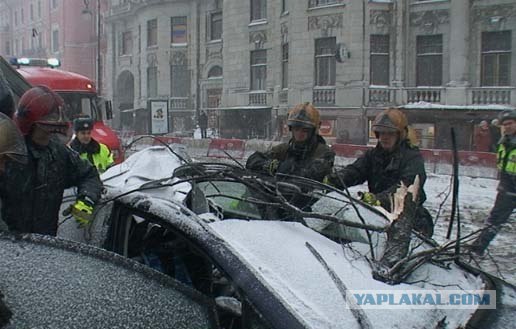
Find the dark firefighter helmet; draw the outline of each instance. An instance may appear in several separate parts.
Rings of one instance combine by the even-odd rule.
[[[36,86],[25,92],[20,99],[17,111],[15,113],[14,119],[20,130],[23,135],[30,135],[34,124],[39,124],[47,131],[53,133],[58,133],[66,135],[69,126],[64,111],[64,101],[59,95],[45,86]]]
[[[408,121],[404,113],[398,109],[394,108],[390,108],[383,111],[376,116],[373,123],[372,128],[376,135],[381,132],[399,132],[400,140],[404,140],[407,138],[408,130]]]
[[[5,155],[16,161],[23,163],[27,163],[27,151],[23,137],[14,123],[11,119],[2,113],[0,113],[0,155]]]
[[[507,111],[503,111],[500,116],[500,123],[502,123],[506,120],[513,119],[511,120],[516,120],[516,110],[505,110]]]
[[[311,104],[307,102],[307,103],[298,104],[288,112],[287,122],[288,128],[295,127],[313,128],[315,133],[317,133],[321,123],[319,111]]]
[[[94,123],[92,118],[88,117],[78,117],[80,118],[76,118],[73,122],[73,128],[75,132],[92,130],[93,128]]]

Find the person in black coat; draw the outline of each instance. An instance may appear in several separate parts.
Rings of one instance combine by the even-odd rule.
[[[205,111],[201,111],[199,115],[198,122],[201,132],[201,138],[207,138],[207,131],[208,121],[208,117]]]
[[[64,114],[63,110],[64,102],[60,96],[46,87],[41,86],[30,89],[21,97],[18,108],[14,116],[14,120],[24,137],[28,153],[28,164],[23,164],[12,162],[6,164],[5,172],[0,178],[0,195],[2,199],[2,216],[10,231],[28,233],[36,233],[50,235],[56,235],[58,227],[58,217],[64,189],[77,186],[77,199],[72,209],[72,213],[77,221],[81,224],[87,224],[93,211],[93,207],[100,197],[102,185],[96,169],[87,161],[80,158],[79,154],[60,142],[53,134],[67,134],[68,124],[64,119]]]
[[[430,213],[423,206],[426,196],[423,188],[426,179],[426,175],[423,158],[418,148],[410,143],[408,139],[408,122],[406,117],[399,109],[391,108],[380,113],[375,119],[372,128],[378,140],[376,147],[368,151],[353,163],[333,173],[328,177],[331,184],[339,188],[349,187],[361,184],[367,181],[369,192],[363,194],[363,200],[374,205],[380,205],[391,212],[390,198],[402,181],[405,186],[413,185],[416,176],[419,176],[420,187],[414,228],[427,236],[433,236],[433,223]]]

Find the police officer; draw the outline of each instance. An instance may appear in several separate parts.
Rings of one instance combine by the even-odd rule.
[[[2,216],[10,231],[56,235],[58,226],[58,216],[64,189],[75,186],[77,190],[77,199],[72,208],[72,213],[77,221],[83,225],[88,224],[92,214],[94,205],[100,197],[102,185],[97,172],[93,166],[86,161],[80,158],[78,154],[54,138],[53,134],[67,135],[68,124],[65,120],[63,109],[64,101],[58,94],[43,86],[39,86],[30,89],[21,97],[18,108],[14,116],[14,120],[24,137],[28,153],[28,163],[24,165],[13,162],[6,163],[5,173],[0,179],[0,195],[2,199]]]
[[[92,119],[88,117],[81,117],[74,120],[73,125],[76,137],[70,142],[70,147],[79,153],[80,157],[87,160],[96,167],[99,173],[103,173],[114,162],[112,154],[109,148],[105,145],[95,140],[91,135],[94,123]]]
[[[256,152],[249,157],[246,164],[246,168],[267,173],[273,175],[280,173],[300,176],[322,182],[325,176],[330,173],[334,162],[335,154],[326,143],[324,139],[319,135],[320,119],[319,111],[314,106],[309,103],[304,103],[296,106],[289,111],[287,120],[287,124],[292,134],[291,139],[286,143],[281,144],[274,147],[269,151],[264,153],[260,152]]]
[[[509,217],[516,206],[516,110],[510,110],[502,113],[500,120],[504,133],[497,148],[497,166],[500,173],[500,180],[497,188],[498,192],[496,198],[495,203],[489,215],[484,224],[484,229],[473,243],[471,247],[472,251],[481,256],[498,232],[502,224],[506,223]]]
[[[410,143],[408,136],[408,121],[403,112],[395,108],[389,108],[378,114],[373,123],[372,128],[378,140],[376,147],[367,151],[364,155],[360,157],[353,163],[329,176],[330,183],[339,188],[349,187],[368,182],[368,192],[362,194],[362,200],[374,205],[380,205],[391,212],[390,196],[396,191],[402,181],[407,186],[413,184],[416,176],[420,178],[420,188],[414,228],[427,236],[431,236],[433,232],[433,222],[430,214],[423,206],[426,196],[423,188],[426,178],[423,158],[418,148]]]

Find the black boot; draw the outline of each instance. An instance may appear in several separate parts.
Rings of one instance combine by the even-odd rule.
[[[470,249],[473,252],[478,255],[483,255],[483,254],[485,250],[496,235],[498,231],[496,228],[491,226],[492,227],[487,227],[482,230],[480,234],[475,241],[471,244]]]

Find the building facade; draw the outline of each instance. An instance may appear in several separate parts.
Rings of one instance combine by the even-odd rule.
[[[107,0],[66,1],[62,0],[2,0],[0,4],[0,53],[6,57],[57,58],[61,61],[61,69],[85,75],[98,82],[98,76],[100,71],[101,82],[104,75],[102,65],[106,50],[106,46],[103,29],[103,15],[107,8]],[[103,85],[99,85],[100,89],[103,89]],[[97,16],[99,11],[101,16]]]
[[[417,133],[421,147],[450,147],[450,127],[456,129],[460,149],[471,149],[474,126],[481,120],[495,118],[502,110],[515,108],[516,102],[516,5],[512,0],[431,1],[294,0],[171,0],[167,1],[141,0],[112,0],[107,20],[107,92],[113,99],[120,126],[138,126],[137,130],[151,132],[149,104],[154,100],[168,104],[169,132],[178,134],[185,133],[193,128],[200,110],[209,113],[209,126],[216,129],[220,137],[283,139],[289,136],[284,124],[288,109],[297,103],[312,102],[320,109],[322,118],[321,132],[329,141],[362,144],[375,142],[370,130],[371,119],[380,111],[389,106],[402,106]]]

